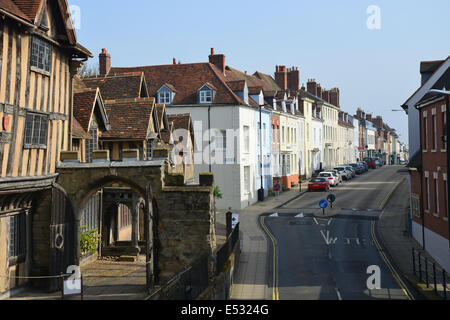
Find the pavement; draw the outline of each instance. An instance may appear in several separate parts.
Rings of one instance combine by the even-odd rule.
[[[265,235],[260,226],[258,219],[261,214],[293,201],[306,192],[308,183],[306,181],[302,183],[301,192],[299,187],[284,192],[277,196],[266,198],[264,202],[259,202],[242,210],[236,210],[235,213],[239,213],[239,218],[241,237],[241,256],[237,272],[234,277],[234,282],[231,294],[231,299],[244,300],[265,300],[268,296],[267,271],[268,256],[267,251],[267,243]],[[216,218],[216,231],[218,235],[218,244],[221,240],[225,224],[226,226],[225,212],[218,211]]]
[[[390,259],[409,284],[413,287],[416,293],[416,298],[421,299],[439,299],[441,298],[429,290],[424,283],[414,276],[412,260],[412,248],[416,249],[432,263],[439,265],[427,252],[423,250],[419,242],[414,239],[408,232],[408,220],[410,201],[409,184],[407,179],[404,179],[393,192],[384,209],[384,213],[378,222],[377,229],[382,244],[388,252]]]

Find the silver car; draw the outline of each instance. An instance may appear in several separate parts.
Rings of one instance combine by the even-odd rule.
[[[334,168],[334,170],[338,170],[341,174],[344,180],[351,180],[353,176],[352,175],[351,171],[350,171],[343,166],[339,166],[339,167]]]
[[[338,179],[338,184],[343,182],[343,179],[341,173],[337,170],[336,170],[332,169],[334,170],[329,170],[330,172],[335,173],[335,175]]]
[[[354,168],[350,166],[345,166],[345,168],[351,172],[352,176],[352,178],[356,176],[356,173]]]

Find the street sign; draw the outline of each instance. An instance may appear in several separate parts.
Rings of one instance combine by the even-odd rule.
[[[319,207],[323,209],[326,209],[328,206],[328,201],[326,200],[321,200],[319,203]]]
[[[336,198],[334,194],[329,194],[327,198],[328,202],[332,203],[335,202]]]

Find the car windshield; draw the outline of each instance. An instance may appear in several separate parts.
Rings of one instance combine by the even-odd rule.
[[[343,168],[335,168],[335,170],[342,171],[346,170]]]
[[[326,180],[322,178],[312,178],[310,182],[318,183],[321,182],[325,182]]]
[[[322,173],[318,176],[325,177],[329,177],[332,175],[329,173]]]
[[[351,166],[356,168],[357,167],[359,166],[356,164],[351,164]]]

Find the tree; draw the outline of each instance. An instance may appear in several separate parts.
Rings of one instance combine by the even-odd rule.
[[[99,68],[98,63],[96,64],[92,64],[90,65],[86,63],[82,63],[84,64],[79,68],[78,74],[82,77],[89,77],[98,76],[99,74]]]

